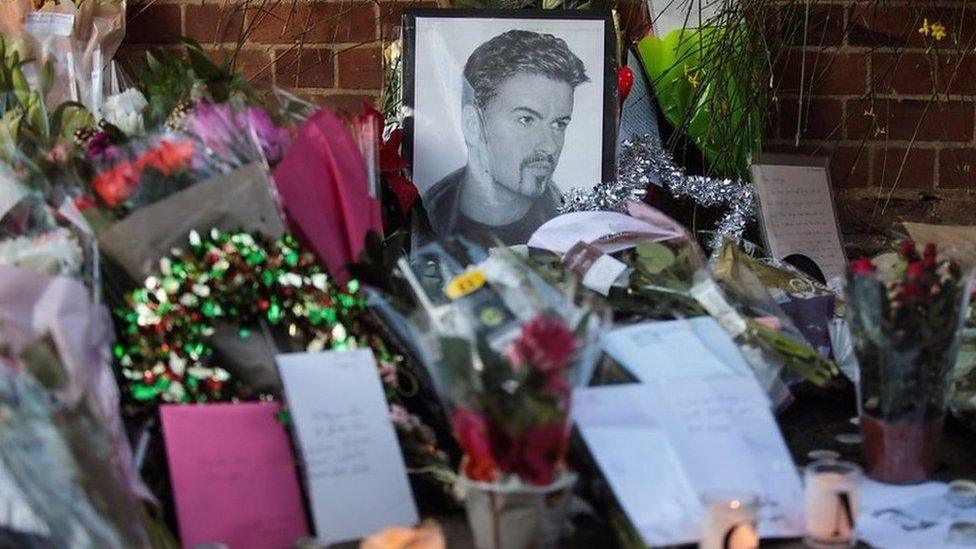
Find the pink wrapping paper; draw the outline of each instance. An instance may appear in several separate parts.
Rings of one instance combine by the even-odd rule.
[[[346,127],[332,112],[323,109],[311,117],[300,129],[291,146],[274,172],[275,184],[292,230],[316,255],[338,282],[343,283],[348,279],[346,263],[357,258],[363,246],[366,233],[370,230],[382,232],[381,214],[379,201],[369,195],[365,164],[358,147]]]
[[[132,456],[119,413],[119,393],[111,367],[111,345],[114,336],[108,310],[92,302],[87,288],[80,282],[67,277],[48,277],[29,270],[0,265],[0,339],[9,344],[16,355],[30,341],[49,333],[69,378],[65,389],[56,392],[56,396],[68,406],[75,407],[85,399],[92,399],[91,406],[101,413],[101,418],[112,439],[119,470],[134,496],[151,501],[156,501],[132,467]]]

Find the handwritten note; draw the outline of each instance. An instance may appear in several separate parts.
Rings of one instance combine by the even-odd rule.
[[[368,349],[342,352],[302,353],[279,355],[277,361],[300,445],[317,537],[328,543],[355,540],[390,525],[411,526],[419,521],[401,453],[393,428],[372,353]]]
[[[705,316],[671,321],[642,323],[612,330],[602,336],[601,345],[607,353],[642,381],[648,381],[721,376],[752,376],[751,371],[739,352],[735,344],[713,318]]]
[[[762,502],[759,525],[760,534],[767,537],[791,537],[802,533],[802,486],[791,457],[768,408],[768,402],[755,380],[750,377],[725,376],[706,379],[687,378],[636,384],[586,388],[574,392],[574,417],[584,440],[625,513],[649,546],[693,543],[697,538],[701,518],[700,496],[711,490],[734,490],[758,495]],[[646,493],[654,494],[653,501],[646,501]]]
[[[828,279],[844,275],[846,262],[835,214],[826,167],[753,164],[752,168],[753,178],[760,205],[763,227],[771,253],[779,260],[794,254],[806,255],[816,263]]]
[[[297,476],[286,431],[276,417],[279,407],[275,402],[201,405],[163,405],[160,412],[175,500],[181,541],[186,548],[205,543],[223,543],[234,548],[257,548],[290,547],[295,540],[308,535]]]

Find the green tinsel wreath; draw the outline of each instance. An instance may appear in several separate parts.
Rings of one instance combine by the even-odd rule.
[[[115,312],[120,325],[119,341],[113,349],[125,380],[124,392],[136,402],[199,402],[234,399],[240,389],[226,369],[212,363],[213,350],[207,339],[214,334],[213,322],[218,319],[227,319],[236,323],[243,338],[262,321],[273,327],[286,328],[288,335],[305,343],[307,350],[342,349],[367,345],[373,348],[381,362],[392,360],[382,341],[363,327],[365,301],[355,280],[340,288],[318,265],[313,255],[300,247],[294,237],[287,235],[273,242],[259,235],[246,232],[229,233],[213,230],[209,235],[189,234],[189,249],[176,251],[159,261],[160,276],[147,277],[143,287],[126,295],[127,308]]]

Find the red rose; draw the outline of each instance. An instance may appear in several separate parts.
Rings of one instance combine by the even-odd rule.
[[[922,287],[917,283],[913,282],[905,285],[896,293],[895,300],[896,302],[904,304],[912,302],[918,299],[921,295]]]
[[[915,243],[911,240],[905,240],[900,244],[899,252],[902,257],[906,259],[911,260],[915,259],[916,253]]]
[[[930,242],[925,245],[923,255],[924,258],[928,258],[930,257],[934,260],[937,254],[937,248],[936,244]]]
[[[878,270],[871,260],[865,257],[862,257],[850,263],[849,268],[850,272],[854,275],[861,276],[865,276],[873,274]]]
[[[922,268],[926,271],[933,271],[936,266],[936,256],[932,255],[924,255],[921,261]]]
[[[566,367],[576,350],[576,343],[574,335],[564,323],[558,320],[539,316],[523,325],[520,337],[514,343],[513,356],[519,356],[526,362],[542,372],[547,372],[551,370],[560,370]]]
[[[515,470],[523,481],[538,486],[550,485],[554,480],[556,468],[565,453],[566,427],[564,423],[558,423],[536,427],[525,434],[522,447],[521,455]]]
[[[921,261],[913,261],[907,266],[906,271],[906,278],[911,281],[916,281],[920,279],[924,274],[925,270],[923,266]]]
[[[467,457],[463,467],[464,473],[472,480],[491,482],[496,478],[496,469],[489,443],[488,429],[484,417],[470,408],[459,408],[454,411],[452,419],[453,427],[459,443]]]

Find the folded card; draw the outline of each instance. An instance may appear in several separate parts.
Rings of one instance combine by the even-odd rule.
[[[295,540],[307,536],[308,532],[296,471],[286,430],[277,418],[278,403],[251,403],[194,405],[163,405],[160,412],[177,513],[180,536],[184,548],[206,543],[222,543],[233,548],[290,548]]]
[[[401,452],[390,417],[373,355],[368,349],[340,352],[300,353],[278,355],[277,360],[287,400],[299,441],[317,538],[329,543],[358,539],[388,526],[411,526],[419,521]]]
[[[574,392],[574,418],[584,441],[625,514],[648,546],[688,544],[696,541],[703,512],[699,501],[704,493],[718,489],[759,496],[762,503],[758,530],[765,537],[792,537],[802,533],[802,486],[791,457],[779,432],[764,395],[755,380],[749,377],[697,379],[689,378],[658,382],[585,388]]]

